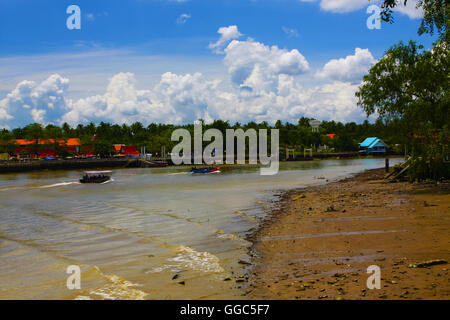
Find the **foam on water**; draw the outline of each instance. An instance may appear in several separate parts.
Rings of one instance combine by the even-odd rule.
[[[134,288],[140,285],[126,280],[116,275],[107,275],[101,272],[97,266],[94,266],[95,271],[103,278],[109,282],[103,286],[90,291],[88,295],[80,295],[75,298],[75,300],[90,300],[94,299],[107,300],[142,300],[149,294],[145,292]]]
[[[167,259],[170,263],[163,266],[154,268],[151,272],[157,273],[159,272],[168,271],[179,272],[187,269],[208,273],[221,273],[225,271],[220,264],[220,259],[214,255],[208,252],[199,252],[189,247],[181,245],[175,248],[174,252],[176,256]]]
[[[231,240],[235,240],[239,239],[236,235],[232,234],[218,234],[217,237],[221,239]]]

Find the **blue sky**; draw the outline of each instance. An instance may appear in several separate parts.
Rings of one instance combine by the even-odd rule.
[[[421,14],[411,6],[394,13],[395,24],[382,24],[381,29],[368,30],[366,9],[371,3],[365,0],[318,0],[314,1],[286,0],[174,0],[90,1],[0,0],[0,126],[12,128],[36,121],[48,123],[122,122],[190,122],[199,117],[234,121],[265,120],[272,122],[276,120],[294,121],[303,115],[327,120],[363,121],[366,117],[355,105],[354,92],[368,69],[393,43],[415,39],[430,48],[433,38],[417,35]],[[67,8],[72,3],[81,8],[81,30],[70,30],[66,28]],[[220,45],[213,47],[222,38]]]

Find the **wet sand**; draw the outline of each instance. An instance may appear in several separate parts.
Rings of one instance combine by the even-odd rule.
[[[440,259],[450,262],[450,183],[443,183],[437,186],[430,184],[413,184],[406,182],[389,183],[384,179],[384,168],[365,172],[343,181],[287,192],[281,201],[279,209],[273,213],[251,237],[254,266],[250,273],[247,297],[257,299],[450,299],[449,263],[445,263],[422,268],[412,267],[415,264],[430,260]],[[381,289],[367,289],[367,267],[377,265],[381,270]]]

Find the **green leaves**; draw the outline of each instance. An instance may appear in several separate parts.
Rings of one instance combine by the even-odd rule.
[[[448,44],[448,1],[431,1],[423,0],[418,3],[423,6],[425,13],[419,33],[427,32],[432,34],[435,26],[440,35],[439,40],[431,50],[424,50],[423,46],[419,45],[412,41],[407,44],[400,43],[391,47],[382,58],[370,69],[356,95],[358,99],[358,105],[362,107],[368,115],[378,113],[379,118],[387,122],[395,123],[398,128],[397,136],[407,137],[411,156],[408,174],[412,180],[432,179],[438,181],[450,177],[450,167],[448,163],[450,134],[448,126],[450,122],[450,103],[449,92],[450,58]]]
[[[429,122],[436,128],[441,127],[449,121],[448,96],[449,88],[448,75],[450,71],[450,62],[448,52],[443,44],[437,45],[430,51],[425,51],[411,41],[407,44],[400,43],[390,48],[379,62],[371,68],[368,75],[364,76],[364,83],[356,94],[358,98],[358,105],[362,107],[368,115],[378,113],[381,119],[389,122],[395,119],[402,119],[410,128],[419,127]]]

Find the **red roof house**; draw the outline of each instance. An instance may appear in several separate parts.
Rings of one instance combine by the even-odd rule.
[[[79,138],[70,138],[66,140],[62,139],[14,139],[10,141],[16,145],[17,145],[15,152],[18,156],[21,153],[29,154],[31,158],[35,158],[56,157],[54,151],[50,148],[39,149],[39,153],[35,154],[30,150],[32,150],[31,146],[35,144],[42,146],[48,146],[52,145],[56,143],[62,148],[74,153],[79,153],[81,145],[81,142]]]
[[[140,154],[136,146],[129,146],[121,144],[115,144],[117,145],[113,145],[113,149],[118,155],[129,156],[139,156]]]

